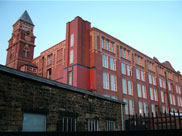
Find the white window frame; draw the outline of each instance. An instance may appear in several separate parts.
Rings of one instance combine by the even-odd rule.
[[[73,62],[74,56],[74,50],[71,50],[70,53],[70,64],[74,63]]]
[[[123,92],[122,90],[123,94],[127,94],[127,88],[126,79],[122,78],[122,88]]]
[[[110,86],[112,91],[116,91],[116,76],[111,74],[110,77]]]
[[[73,47],[74,45],[74,34],[71,34],[70,41],[70,47]]]
[[[108,56],[104,54],[102,54],[102,66],[106,68],[108,68]]]
[[[109,74],[105,72],[103,72],[103,88],[108,90],[109,88]]]

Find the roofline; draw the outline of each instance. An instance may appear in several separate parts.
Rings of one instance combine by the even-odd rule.
[[[157,63],[161,65],[166,68],[166,69],[175,73],[181,76],[178,72],[172,70],[167,67],[160,62],[155,61],[153,58],[151,58],[148,56],[139,51],[125,43],[114,37],[99,29],[95,27],[93,27],[89,30],[93,31],[94,30],[98,32],[100,32],[115,40],[120,43],[123,44],[134,51],[138,52],[144,56],[152,61]]]
[[[9,74],[18,76],[24,78],[35,81],[43,83],[49,85],[60,88],[67,89],[68,91],[72,91],[78,93],[89,95],[95,97],[109,101],[110,101],[121,104],[125,104],[124,102],[116,100],[109,98],[96,94],[93,93],[88,91],[89,90],[86,90],[76,87],[71,86],[67,84],[64,84],[54,80],[52,80],[38,76],[34,75],[24,72],[11,68],[5,66],[0,64],[0,72],[4,72]]]

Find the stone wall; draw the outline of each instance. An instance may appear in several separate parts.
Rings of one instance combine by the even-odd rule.
[[[46,115],[46,131],[57,131],[58,126],[57,125],[62,115],[71,114],[75,115],[77,119],[77,123],[76,127],[77,131],[87,131],[87,119],[92,118],[98,118],[99,130],[102,131],[106,131],[106,120],[111,119],[115,121],[115,130],[121,130],[122,116],[121,107],[122,103],[120,102],[103,97],[84,90],[67,85],[59,83],[55,81],[32,75],[9,68],[0,65],[0,131],[22,131],[23,113],[37,113]]]

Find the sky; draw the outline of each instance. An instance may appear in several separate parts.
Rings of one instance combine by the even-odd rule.
[[[6,50],[8,46],[8,41],[11,37],[12,31],[12,26],[19,18],[25,10],[27,10],[35,26],[34,29],[34,35],[36,35],[34,57],[39,56],[41,52],[65,39],[66,29],[66,23],[73,20],[77,15],[90,22],[92,27],[95,27],[109,34],[132,47],[138,50],[144,54],[152,58],[155,56],[160,62],[169,61],[175,70],[182,72],[182,0],[172,0],[164,1],[166,0],[157,1],[159,0],[142,1],[132,0],[126,1],[122,0],[112,1],[107,0],[93,1],[79,1],[75,0],[61,1],[45,1],[41,0],[37,1],[4,1],[0,0],[0,64],[6,65]]]

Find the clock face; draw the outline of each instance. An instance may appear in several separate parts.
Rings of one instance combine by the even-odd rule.
[[[25,40],[29,42],[31,39],[29,36],[25,36]]]

